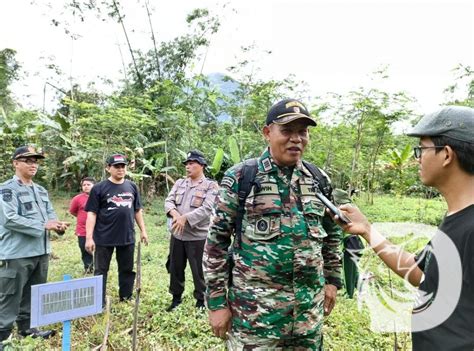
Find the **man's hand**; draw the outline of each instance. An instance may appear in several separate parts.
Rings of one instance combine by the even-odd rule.
[[[324,300],[324,316],[329,316],[335,305],[336,301],[337,291],[337,287],[331,284],[326,284],[324,288],[325,297]]]
[[[146,231],[142,231],[140,236],[141,242],[147,246],[149,242],[148,238],[147,233]]]
[[[56,220],[49,220],[44,224],[45,229],[50,230],[52,230],[58,233],[59,234],[64,234],[65,230],[69,227],[70,223]]]
[[[57,234],[62,235],[64,234],[66,230],[70,225],[72,223],[63,221],[58,221],[58,228],[56,229],[55,230]]]
[[[177,217],[173,216],[172,229],[177,235],[182,235],[182,234],[184,230],[187,219],[185,216],[186,215],[178,215]]]
[[[93,239],[94,238],[87,238],[86,236],[85,248],[87,252],[88,252],[92,255],[95,250],[95,243]]]
[[[180,213],[177,209],[173,209],[171,210],[170,210],[168,214],[171,216],[173,222],[182,215]]]
[[[343,229],[344,231],[352,234],[357,235],[365,236],[369,234],[371,229],[371,225],[365,216],[357,207],[345,204],[339,207],[340,211],[352,221],[348,224],[343,224],[339,221],[337,216],[333,217]]]
[[[232,315],[229,308],[223,308],[225,309],[213,310],[215,311],[209,310],[209,322],[214,335],[220,338],[225,339],[227,338],[227,332],[229,332],[231,328],[231,319]]]

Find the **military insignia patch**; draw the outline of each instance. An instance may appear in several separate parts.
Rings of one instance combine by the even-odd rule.
[[[267,233],[269,228],[269,224],[268,219],[264,218],[260,218],[256,223],[256,228],[258,232],[263,233]]]
[[[272,165],[270,159],[268,158],[266,158],[262,160],[262,164],[263,164],[264,171],[270,171],[272,169]]]
[[[33,208],[32,202],[26,202],[28,203],[24,203],[25,208],[27,211],[31,211]]]
[[[221,181],[221,186],[225,186],[229,188],[231,188],[235,182],[235,179],[231,178],[232,177],[225,176]]]
[[[3,189],[2,191],[1,189],[2,197],[3,201],[6,202],[11,202],[12,200],[12,193],[11,189]]]

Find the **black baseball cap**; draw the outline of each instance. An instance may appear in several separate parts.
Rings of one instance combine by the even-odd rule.
[[[295,120],[303,118],[307,121],[308,125],[316,126],[316,122],[310,115],[307,109],[304,104],[299,101],[295,99],[284,99],[274,104],[270,109],[267,115],[266,122],[267,126],[273,123],[281,125],[289,123]]]
[[[127,165],[128,163],[128,162],[125,156],[121,154],[114,154],[110,156],[109,156],[106,161],[109,166],[112,166],[118,164],[123,164]]]
[[[22,146],[17,148],[14,152],[12,158],[14,160],[21,158],[30,157],[35,157],[38,159],[44,159],[45,157],[42,152],[38,152],[34,147],[26,145],[27,146]]]
[[[207,166],[207,162],[204,156],[200,151],[196,150],[192,150],[188,152],[186,160],[185,160],[181,163],[185,164],[189,161],[195,161],[201,164],[202,165]]]

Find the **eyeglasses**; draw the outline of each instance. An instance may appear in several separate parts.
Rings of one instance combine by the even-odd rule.
[[[23,162],[29,165],[40,164],[40,161],[36,159],[27,158],[25,159],[16,159],[16,161]]]
[[[422,150],[427,149],[442,149],[446,146],[417,146],[413,148],[414,153],[414,157],[417,159],[421,158],[422,152]]]

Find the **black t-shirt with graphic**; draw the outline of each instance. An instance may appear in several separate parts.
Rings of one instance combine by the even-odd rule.
[[[462,267],[462,285],[461,294],[456,307],[450,316],[438,326],[429,330],[412,333],[413,350],[417,351],[422,350],[474,350],[474,204],[445,218],[439,228],[444,233],[451,239],[458,251]],[[435,299],[439,280],[439,271],[435,255],[431,253],[430,243],[417,257],[417,262],[420,269],[424,271],[425,277],[419,289],[434,296],[423,305],[414,309],[414,313],[429,307],[430,303]]]
[[[133,182],[126,180],[121,184],[115,184],[109,180],[105,180],[95,185],[91,190],[88,201],[85,208],[86,212],[93,212],[97,214],[97,218],[93,236],[96,245],[103,246],[120,246],[132,244],[135,242],[134,234],[135,212],[142,208],[140,198],[137,187]]]

